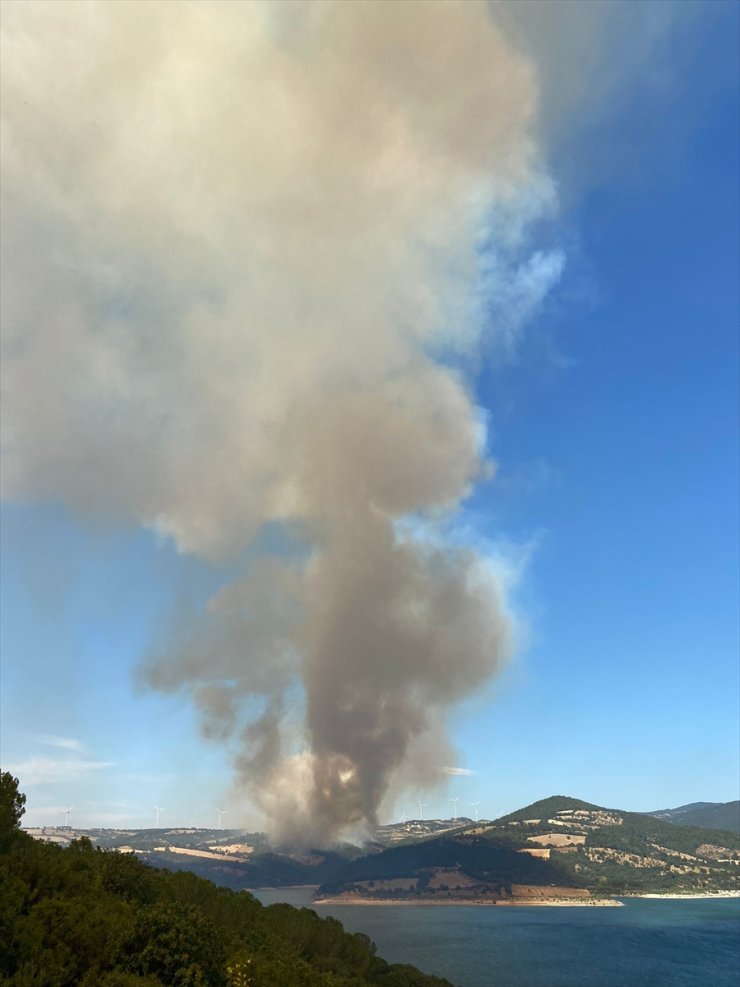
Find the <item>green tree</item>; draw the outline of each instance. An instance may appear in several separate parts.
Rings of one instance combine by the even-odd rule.
[[[68,849],[33,839],[18,831],[24,800],[12,775],[2,775],[2,818],[9,847],[0,856],[0,983],[12,987],[314,987],[451,987],[448,983],[405,966],[390,965],[375,955],[375,946],[364,934],[349,935],[335,918],[321,918],[313,911],[278,904],[265,909],[250,893],[236,893],[185,872],[174,873],[149,867],[130,856],[96,849],[86,836],[73,841]]]
[[[15,835],[20,827],[20,820],[25,811],[26,795],[20,792],[18,779],[8,772],[1,772],[0,777],[0,850],[7,850],[11,844]]]
[[[178,905],[159,903],[151,906],[145,906],[138,912],[132,934],[122,949],[131,973],[143,976],[155,976],[165,983],[182,987],[209,987],[221,983],[221,968],[224,964],[223,946],[215,929],[199,910],[191,905]]]

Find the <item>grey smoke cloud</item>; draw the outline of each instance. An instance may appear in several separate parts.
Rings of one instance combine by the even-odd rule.
[[[374,823],[382,800],[399,780],[418,785],[439,783],[440,766],[455,759],[443,726],[447,709],[482,688],[510,653],[512,636],[503,588],[486,561],[469,550],[419,539],[403,518],[452,515],[486,466],[482,417],[457,362],[478,352],[483,332],[510,343],[561,273],[563,256],[529,249],[528,231],[556,202],[534,138],[538,92],[533,67],[497,29],[483,3],[143,4],[15,3],[3,3],[3,493],[9,497],[58,498],[80,510],[130,520],[175,540],[180,551],[219,561],[244,551],[266,524],[284,524],[296,533],[296,552],[254,559],[241,579],[222,588],[201,616],[179,622],[166,644],[144,657],[139,677],[153,689],[188,692],[202,713],[204,733],[215,739],[241,737],[236,774],[282,837],[320,842]],[[492,324],[482,317],[481,293],[491,296]]]

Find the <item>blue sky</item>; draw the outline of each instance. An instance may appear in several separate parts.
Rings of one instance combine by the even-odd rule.
[[[497,474],[469,497],[458,524],[521,566],[513,601],[523,631],[520,652],[490,686],[451,713],[451,734],[463,773],[426,795],[425,816],[449,816],[454,795],[461,815],[474,800],[488,818],[556,792],[638,812],[696,801],[724,801],[738,798],[740,694],[738,612],[738,281],[739,257],[737,4],[725,4],[668,47],[660,87],[634,82],[589,117],[564,141],[551,140],[550,167],[564,202],[557,219],[542,220],[541,241],[565,244],[566,269],[511,354],[492,353],[478,364],[474,382],[476,403],[488,411],[488,446]],[[18,773],[27,796],[27,824],[59,824],[68,805],[78,825],[153,825],[155,801],[167,824],[215,825],[215,805],[229,805],[231,824],[259,825],[259,818],[232,789],[232,746],[203,740],[194,710],[183,695],[158,695],[136,684],[135,665],[164,634],[173,606],[201,607],[234,570],[176,550],[172,541],[137,526],[70,509],[56,498],[7,500],[3,506],[1,760]],[[396,800],[396,815],[413,813],[417,792],[411,789]]]

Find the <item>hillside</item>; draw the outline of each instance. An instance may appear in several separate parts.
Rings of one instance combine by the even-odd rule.
[[[150,868],[132,855],[95,849],[88,838],[75,839],[68,848],[30,838],[17,828],[24,802],[11,775],[2,773],[0,783],[0,982],[8,987],[154,987],[174,984],[183,987],[238,987],[249,984],[276,987],[452,987],[448,982],[402,964],[390,964],[376,956],[374,944],[363,934],[348,934],[334,918],[319,918],[315,912],[286,905],[262,906],[250,893],[229,891],[190,874]]]
[[[589,900],[609,895],[656,892],[689,893],[735,890],[740,886],[740,838],[733,833],[678,826],[649,816],[607,808],[563,796],[556,796],[529,805],[490,823],[471,824],[457,832],[411,845],[397,847],[338,866],[335,877],[319,888],[319,895],[375,899],[488,901],[515,902],[551,897]]]
[[[88,836],[98,846],[134,854],[147,863],[174,871],[188,871],[232,889],[320,884],[322,895],[350,894],[373,899],[412,899],[509,900],[537,897],[580,897],[656,891],[684,892],[734,888],[740,874],[738,834],[683,825],[648,815],[610,809],[566,796],[552,796],[494,820],[414,820],[382,826],[364,849],[347,843],[328,850],[302,850],[270,846],[264,834],[232,830],[187,828],[77,831],[60,827],[30,833],[41,839],[67,843],[76,836]]]
[[[718,829],[740,834],[740,800],[724,803],[697,802],[670,809],[657,810],[648,814],[676,825]]]
[[[89,838],[95,847],[133,854],[153,866],[189,871],[223,886],[235,889],[319,884],[331,880],[341,865],[356,858],[379,852],[388,847],[409,844],[463,829],[471,819],[454,820],[414,820],[379,827],[373,840],[361,848],[350,843],[339,844],[332,849],[299,850],[288,847],[271,847],[265,833],[191,827],[144,829],[77,829],[70,827],[36,827],[25,831],[34,838],[66,847],[75,838]]]
[[[540,800],[495,820],[493,824],[498,825],[521,821],[536,817],[550,817],[561,811],[576,811],[581,810],[598,811],[600,806],[567,796],[557,795]]]
[[[347,845],[332,851],[299,851],[286,848],[271,848],[264,833],[249,833],[244,831],[200,828],[118,829],[78,829],[66,827],[44,827],[25,830],[30,837],[61,846],[68,846],[73,839],[88,838],[96,848],[130,854],[155,867],[165,867],[174,871],[188,871],[235,890],[262,887],[278,887],[320,883],[333,875],[335,864],[363,854],[359,847]]]

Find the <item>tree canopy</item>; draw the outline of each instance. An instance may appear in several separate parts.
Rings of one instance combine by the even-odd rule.
[[[94,848],[89,838],[75,839],[67,849],[32,839],[19,829],[25,798],[20,792],[17,779],[4,772],[0,785],[2,840],[0,864],[0,983],[12,987],[151,987],[162,984],[180,987],[450,987],[447,981],[424,974],[410,966],[387,963],[376,955],[374,944],[364,935],[347,933],[335,918],[320,918],[313,910],[280,905],[264,907],[250,894],[219,887],[190,873],[156,870],[132,856]]]
[[[21,818],[25,811],[26,796],[20,792],[18,779],[9,772],[1,772],[0,777],[0,850],[8,847],[12,841],[14,834],[19,830]]]

